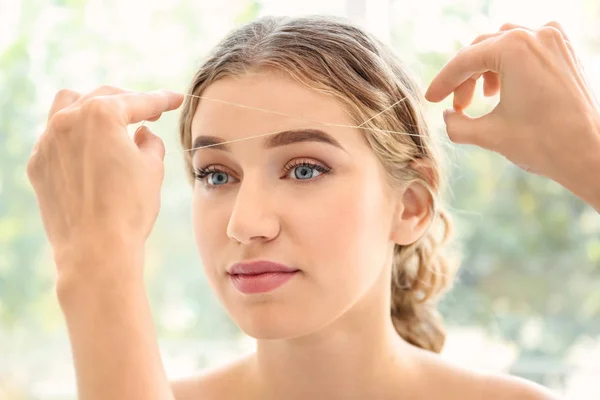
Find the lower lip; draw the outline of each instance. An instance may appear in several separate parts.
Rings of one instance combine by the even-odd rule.
[[[247,294],[266,293],[274,290],[281,286],[294,277],[298,271],[292,272],[276,272],[251,275],[230,275],[230,278],[235,288],[241,292]]]

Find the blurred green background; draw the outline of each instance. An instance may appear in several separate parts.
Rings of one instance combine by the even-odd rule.
[[[65,87],[84,92],[104,83],[137,90],[184,90],[205,54],[229,30],[260,15],[334,14],[349,17],[392,45],[424,88],[449,57],[480,34],[495,31],[506,21],[536,27],[555,19],[563,24],[581,58],[594,91],[600,94],[600,2],[596,0],[553,1],[475,0],[401,0],[269,1],[225,0],[214,1],[0,0],[0,399],[75,399],[75,380],[65,325],[54,295],[55,270],[32,191],[24,170],[34,141],[44,128],[47,112],[56,90]],[[458,241],[465,256],[455,287],[440,304],[450,331],[443,357],[467,367],[510,373],[539,382],[572,399],[600,399],[600,230],[600,215],[555,183],[522,172],[500,156],[469,146],[455,146],[445,141],[452,164],[448,198],[457,225]],[[193,374],[202,367],[216,365],[253,348],[253,343],[230,321],[208,287],[195,249],[190,221],[191,196],[177,144],[177,112],[149,125],[164,139],[168,151],[161,213],[147,247],[146,279],[165,367],[170,378]],[[440,110],[451,106],[451,98],[428,109],[432,126],[445,139]],[[498,99],[483,99],[480,88],[469,114],[480,115],[490,110]]]

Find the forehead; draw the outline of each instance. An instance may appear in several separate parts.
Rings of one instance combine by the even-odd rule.
[[[234,136],[265,133],[265,129],[281,129],[305,127],[323,123],[354,125],[352,118],[340,101],[333,97],[310,88],[285,74],[271,71],[261,71],[238,76],[228,76],[209,85],[201,95],[220,102],[201,99],[195,112],[192,124],[192,135],[209,134],[230,138]],[[232,104],[243,105],[243,108]],[[240,133],[240,127],[245,131]]]

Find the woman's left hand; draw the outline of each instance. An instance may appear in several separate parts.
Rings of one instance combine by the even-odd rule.
[[[580,63],[562,27],[555,21],[535,30],[507,23],[497,32],[480,36],[469,46],[461,50],[447,63],[433,80],[425,96],[429,101],[438,102],[454,92],[454,109],[444,112],[449,136],[454,142],[473,144],[499,153],[526,170],[553,179],[600,211],[600,108],[587,83]],[[484,95],[489,96],[500,93],[500,101],[490,113],[478,118],[471,118],[462,112],[472,101],[477,80],[484,76]]]

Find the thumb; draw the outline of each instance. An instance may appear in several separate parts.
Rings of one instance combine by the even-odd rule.
[[[141,126],[141,127],[137,129],[134,135],[134,141],[142,153],[149,155],[153,157],[157,157],[160,161],[164,161],[165,151],[165,147],[163,141],[157,136],[151,132],[149,128],[145,126]]]
[[[496,120],[496,115],[492,112],[481,117],[474,118],[467,115],[460,110],[448,109],[444,111],[444,120],[446,124],[446,130],[451,141],[460,144],[471,144],[479,146],[486,149],[493,150],[495,146],[495,142],[499,139],[496,134],[498,127]]]

